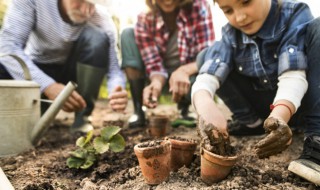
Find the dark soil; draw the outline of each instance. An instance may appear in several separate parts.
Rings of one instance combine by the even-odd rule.
[[[160,140],[151,140],[149,141],[143,142],[138,145],[139,148],[154,147],[159,146],[160,145],[162,141]]]
[[[166,138],[168,139],[172,139],[181,141],[193,143],[197,143],[198,141],[194,139],[179,137],[181,136],[170,136]]]
[[[235,147],[238,151],[239,160],[233,168],[229,176],[224,180],[213,185],[209,186],[202,182],[200,176],[200,166],[199,145],[194,156],[194,159],[190,167],[182,167],[176,172],[171,172],[169,180],[158,185],[154,186],[150,186],[145,183],[134,152],[133,148],[137,143],[155,140],[148,135],[147,129],[127,129],[125,122],[132,112],[132,104],[130,104],[126,115],[114,113],[108,108],[106,101],[99,101],[93,114],[93,123],[95,126],[95,133],[96,135],[103,126],[111,124],[121,124],[123,128],[121,133],[125,138],[127,144],[125,150],[119,153],[108,152],[102,155],[94,166],[89,170],[69,169],[66,165],[66,160],[69,156],[69,152],[75,150],[75,142],[79,135],[73,135],[69,133],[69,127],[73,119],[73,114],[59,114],[58,118],[45,134],[39,144],[33,149],[15,156],[0,158],[0,166],[3,170],[14,187],[18,190],[40,190],[44,189],[65,190],[75,190],[79,189],[90,190],[127,189],[141,190],[150,189],[158,190],[167,189],[174,189],[178,190],[185,189],[210,189],[223,190],[230,189],[245,190],[249,189],[264,190],[274,189],[293,190],[309,190],[318,189],[315,185],[291,173],[287,169],[290,162],[298,157],[302,150],[303,140],[303,134],[294,134],[292,145],[281,154],[265,159],[259,159],[253,152],[253,146],[264,136],[244,137],[237,138],[230,136],[231,146]],[[181,126],[177,128],[168,127],[167,136],[177,136],[189,139],[192,138],[199,140],[195,128],[188,128]],[[177,113],[176,106],[168,105],[164,105],[154,110],[148,110],[148,116],[152,113],[169,115],[171,120],[177,117]],[[221,109],[225,109],[222,105]]]

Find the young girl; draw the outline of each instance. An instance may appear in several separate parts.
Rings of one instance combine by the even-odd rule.
[[[230,135],[253,135],[262,134],[264,128],[268,135],[255,146],[255,150],[260,159],[282,152],[289,146],[292,140],[292,133],[289,126],[304,127],[305,131],[305,136],[304,150],[300,159],[290,164],[301,166],[299,170],[290,168],[296,173],[315,183],[320,182],[307,177],[301,168],[311,170],[320,178],[319,170],[320,156],[320,83],[319,77],[320,69],[319,59],[320,39],[320,19],[314,19],[307,4],[291,0],[216,0],[216,2],[223,11],[229,22],[222,30],[222,39],[199,54],[199,59],[203,65],[192,88],[192,101],[200,119],[206,123],[210,123],[226,136]],[[221,98],[230,109],[233,114],[233,121],[228,123],[214,102],[213,97],[215,93]],[[204,147],[208,142],[208,128],[200,129],[200,134]]]
[[[197,55],[200,51],[213,43],[214,37],[214,33],[211,12],[207,0],[146,0],[146,4],[150,9],[150,11],[141,13],[138,17],[138,21],[134,29],[130,28],[123,31],[121,37],[122,63],[122,68],[124,68],[130,84],[130,88],[133,99],[134,109],[135,114],[129,119],[129,127],[144,126],[145,118],[142,108],[142,103],[149,108],[154,108],[159,104],[157,100],[161,94],[163,87],[169,82],[169,90],[172,94],[173,100],[178,103],[178,107],[181,111],[182,117],[188,119],[188,109],[191,102],[190,94],[191,88],[191,84],[195,79],[195,75],[198,72],[195,60]],[[145,87],[146,75],[151,82]]]

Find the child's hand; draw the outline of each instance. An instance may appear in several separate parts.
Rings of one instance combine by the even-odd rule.
[[[207,123],[202,117],[200,117],[198,123],[198,134],[200,135],[201,141],[201,147],[203,147],[207,150],[212,152],[213,151],[217,152],[218,151],[222,153],[226,152],[225,151],[224,148],[222,151],[220,144],[224,144],[222,143],[226,140],[223,139],[228,139],[228,134],[222,133],[218,130],[218,128],[211,123]],[[216,147],[212,146],[215,144],[217,146],[217,147]],[[216,150],[217,148],[218,147],[219,150]]]
[[[269,133],[265,138],[258,142],[259,143],[255,146],[255,150],[259,158],[264,158],[281,152],[287,148],[291,143],[292,139],[292,132],[288,125],[283,121],[277,118],[271,117],[270,117],[266,119],[264,123],[264,127],[266,131],[266,133]]]

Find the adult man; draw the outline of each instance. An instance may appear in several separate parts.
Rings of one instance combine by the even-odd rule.
[[[13,54],[21,58],[27,65],[34,81],[38,83],[44,96],[51,100],[55,99],[68,81],[73,80],[77,82],[78,86],[77,92],[73,92],[64,105],[62,109],[68,112],[76,111],[75,120],[71,128],[71,132],[87,132],[93,128],[88,119],[94,107],[94,102],[97,97],[102,79],[107,73],[110,105],[114,111],[123,111],[127,103],[127,92],[124,90],[125,80],[124,76],[119,67],[115,49],[116,42],[115,35],[115,27],[109,15],[94,5],[96,3],[103,3],[104,1],[98,0],[13,0],[7,11],[3,26],[0,33],[0,54],[6,55]],[[9,56],[5,56],[0,59],[0,79],[23,79],[23,73],[21,68],[17,62]]]

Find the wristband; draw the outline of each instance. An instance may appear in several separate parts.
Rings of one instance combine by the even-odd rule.
[[[271,112],[275,107],[279,106],[283,106],[287,108],[288,109],[290,113],[290,118],[293,114],[289,106],[285,104],[280,104],[282,103],[274,105],[272,104],[271,103],[270,107]]]

